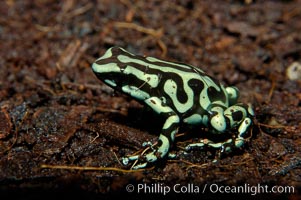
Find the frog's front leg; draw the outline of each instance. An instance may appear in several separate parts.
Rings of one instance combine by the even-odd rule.
[[[139,163],[133,167],[133,169],[137,169],[146,167],[148,163],[152,163],[164,157],[168,154],[170,147],[172,144],[174,140],[176,134],[178,130],[180,120],[178,115],[168,106],[164,105],[162,101],[157,97],[152,97],[150,98],[145,100],[145,103],[149,106],[157,113],[163,116],[166,120],[163,126],[162,131],[158,139],[158,141],[156,145],[151,145],[151,150],[153,151],[145,155],[139,156],[132,156],[126,157],[122,159],[123,164],[127,165],[130,161],[140,160],[141,158],[141,163]]]

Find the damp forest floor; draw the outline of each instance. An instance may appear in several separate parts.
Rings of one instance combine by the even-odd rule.
[[[187,0],[159,1],[114,0],[44,1],[7,1],[0,2],[0,196],[10,198],[35,199],[60,197],[86,199],[98,199],[115,195],[133,198],[139,198],[156,193],[158,197],[164,197],[163,191],[170,190],[165,196],[177,197],[191,195],[199,199],[222,199],[224,195],[243,196],[248,199],[264,196],[273,199],[301,199],[301,193],[301,48],[301,0],[266,1],[238,0],[199,1]],[[167,60],[187,63],[199,67],[228,87],[233,85],[239,88],[241,96],[239,101],[252,104],[256,114],[249,141],[241,148],[228,154],[219,156],[219,151],[207,148],[184,152],[183,147],[209,133],[207,129],[186,130],[178,134],[171,152],[177,155],[174,159],[167,159],[142,171],[127,171],[131,168],[120,163],[121,157],[139,152],[144,141],[156,142],[162,126],[162,120],[132,99],[109,88],[96,78],[91,69],[91,64],[111,46],[120,46],[136,54],[151,56]],[[238,193],[234,191],[238,186],[246,188]],[[260,186],[267,187],[269,191],[264,191]]]

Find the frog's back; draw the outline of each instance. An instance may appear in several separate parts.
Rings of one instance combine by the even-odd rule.
[[[154,96],[162,99],[163,103],[168,105],[174,109],[178,113],[182,114],[188,111],[192,113],[196,111],[204,113],[212,104],[219,105],[226,107],[228,106],[227,94],[223,86],[217,81],[198,68],[185,64],[166,61],[151,57],[145,57],[132,54],[119,47],[112,47],[100,58],[95,62],[97,66],[92,70],[100,72],[99,78],[103,79],[105,82],[113,83],[115,84],[110,86],[127,94],[140,101],[144,101],[144,100]],[[109,76],[112,80],[107,80]]]

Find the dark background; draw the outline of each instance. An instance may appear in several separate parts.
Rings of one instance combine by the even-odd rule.
[[[214,184],[234,186],[243,185],[294,186],[295,194],[270,194],[265,197],[274,198],[299,199],[301,184],[301,107],[301,71],[301,1],[234,1],[191,1],[187,0],[161,1],[106,0],[92,1],[85,0],[55,1],[50,0],[22,1],[6,0],[0,2],[0,193],[8,198],[19,197],[23,199],[45,198],[57,196],[98,199],[103,195],[128,194],[125,190],[126,184],[157,183],[172,186],[177,183],[184,185],[192,183],[201,187],[205,184]],[[241,93],[240,101],[252,103],[256,114],[255,124],[252,130],[253,137],[242,149],[221,157],[217,162],[212,162],[217,153],[211,149],[195,150],[186,155],[180,150],[194,139],[202,136],[203,130],[177,137],[174,150],[179,156],[173,161],[168,160],[149,170],[129,173],[100,168],[91,170],[76,169],[72,166],[89,167],[110,167],[126,169],[119,162],[120,157],[133,153],[142,148],[141,144],[147,140],[155,141],[159,134],[162,123],[156,116],[144,110],[142,106],[128,97],[113,91],[98,80],[90,69],[91,63],[111,46],[120,46],[134,53],[191,64],[199,67],[219,80],[225,85],[236,85]],[[218,195],[199,195],[197,198],[222,197]],[[68,166],[70,169],[53,169],[52,167]],[[247,193],[246,198],[256,198],[260,195],[251,196]],[[297,78],[288,75],[291,71]]]

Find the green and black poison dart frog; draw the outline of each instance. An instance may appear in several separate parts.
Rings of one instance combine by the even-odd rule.
[[[130,162],[138,160],[139,162],[132,169],[137,169],[146,167],[149,163],[153,163],[167,155],[180,126],[202,125],[208,128],[212,134],[221,135],[228,131],[235,131],[235,137],[231,137],[225,141],[216,143],[207,139],[200,140],[198,143],[194,143],[187,146],[186,150],[196,147],[210,146],[215,148],[219,148],[228,153],[234,147],[239,148],[244,144],[248,130],[251,126],[254,113],[250,105],[237,103],[239,93],[236,87],[225,87],[213,78],[200,69],[187,64],[165,61],[152,57],[147,57],[135,55],[119,47],[112,47],[106,51],[104,55],[96,60],[92,65],[92,69],[98,78],[111,87],[126,94],[149,107],[154,111],[166,119],[156,145],[145,143],[151,145],[150,152],[143,155],[129,156],[122,159],[123,164],[126,165]]]

